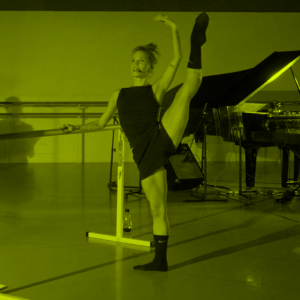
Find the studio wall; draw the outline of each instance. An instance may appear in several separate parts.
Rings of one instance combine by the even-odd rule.
[[[154,76],[149,81],[151,85],[162,75],[173,57],[172,35],[171,28],[161,23],[154,21],[154,17],[162,12],[103,12],[23,11],[0,11],[0,37],[2,45],[0,49],[0,87],[0,103],[13,96],[24,102],[64,101],[108,101],[113,91],[118,88],[130,87],[132,83],[130,68],[131,58],[131,50],[137,46],[152,42],[158,45],[162,55],[155,69]],[[275,51],[285,51],[300,50],[300,19],[298,13],[231,13],[209,12],[210,22],[207,32],[207,42],[203,47],[202,54],[203,76],[222,74],[251,68]],[[0,142],[1,163],[11,162],[46,163],[82,162],[81,135],[42,138],[38,140],[32,140],[32,145],[26,140]],[[200,12],[163,12],[177,23],[180,35],[182,50],[184,57],[170,89],[185,81],[190,48],[190,35],[195,19]],[[267,101],[274,98],[283,101],[299,101],[300,96],[289,70],[253,97],[254,100]],[[86,134],[84,162],[110,162],[112,131]],[[214,163],[235,162],[237,148],[210,136],[208,140],[209,162]],[[65,123],[80,125],[82,119],[47,119],[25,118],[19,120],[17,130],[37,130],[57,128]],[[258,160],[263,162],[268,161],[275,163],[279,153],[277,148],[268,148],[260,152]],[[43,112],[80,112],[79,108],[49,108],[43,108]],[[133,162],[132,155],[127,142],[125,162]],[[200,157],[201,153],[201,146],[193,143],[192,151]],[[40,112],[41,108],[28,107],[23,107],[23,112]],[[298,62],[293,68],[296,77],[300,78],[300,65]],[[104,112],[104,108],[90,109],[85,112]],[[7,132],[7,128],[2,124],[1,133]],[[4,108],[0,108],[0,113],[5,113]],[[183,139],[184,143],[193,137]],[[96,119],[87,119],[87,123]],[[117,145],[117,133],[114,144]]]

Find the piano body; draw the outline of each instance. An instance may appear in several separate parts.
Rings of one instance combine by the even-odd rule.
[[[256,158],[258,149],[262,147],[278,146],[283,151],[282,172],[282,187],[287,187],[288,167],[288,160],[290,151],[294,151],[294,180],[297,181],[299,175],[300,157],[300,101],[295,107],[295,103],[278,103],[274,101],[249,106],[248,100],[297,62],[300,58],[300,51],[273,52],[254,68],[231,73],[203,77],[202,83],[197,93],[191,101],[189,121],[183,136],[194,134],[196,139],[203,141],[202,125],[199,125],[205,104],[207,103],[207,115],[212,120],[207,128],[207,134],[222,136],[224,141],[233,142],[238,145],[241,132],[242,146],[245,150],[246,178],[246,186],[251,189],[255,184]],[[163,99],[160,120],[164,113],[171,104],[182,83],[166,93]],[[297,81],[296,82],[300,94]]]

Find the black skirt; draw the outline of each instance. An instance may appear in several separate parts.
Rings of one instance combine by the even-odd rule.
[[[176,154],[176,150],[173,142],[166,131],[162,123],[157,123],[157,125],[149,138],[146,142],[133,148],[132,150],[133,154],[133,158],[138,167],[140,174],[140,179],[143,180],[152,175],[157,170],[168,163],[168,161],[171,156]]]

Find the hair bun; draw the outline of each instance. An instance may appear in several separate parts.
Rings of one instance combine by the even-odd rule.
[[[156,45],[152,43],[149,44],[145,46],[145,47],[152,51],[155,51],[157,49],[157,45]]]

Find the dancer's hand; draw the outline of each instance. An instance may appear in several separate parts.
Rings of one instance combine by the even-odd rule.
[[[172,27],[176,27],[177,26],[176,23],[167,16],[163,15],[159,15],[153,19],[156,21],[158,21],[162,22],[168,26]]]
[[[76,126],[69,124],[62,124],[64,125],[58,128],[61,129],[62,129],[64,133],[68,133],[72,132],[76,130]]]

